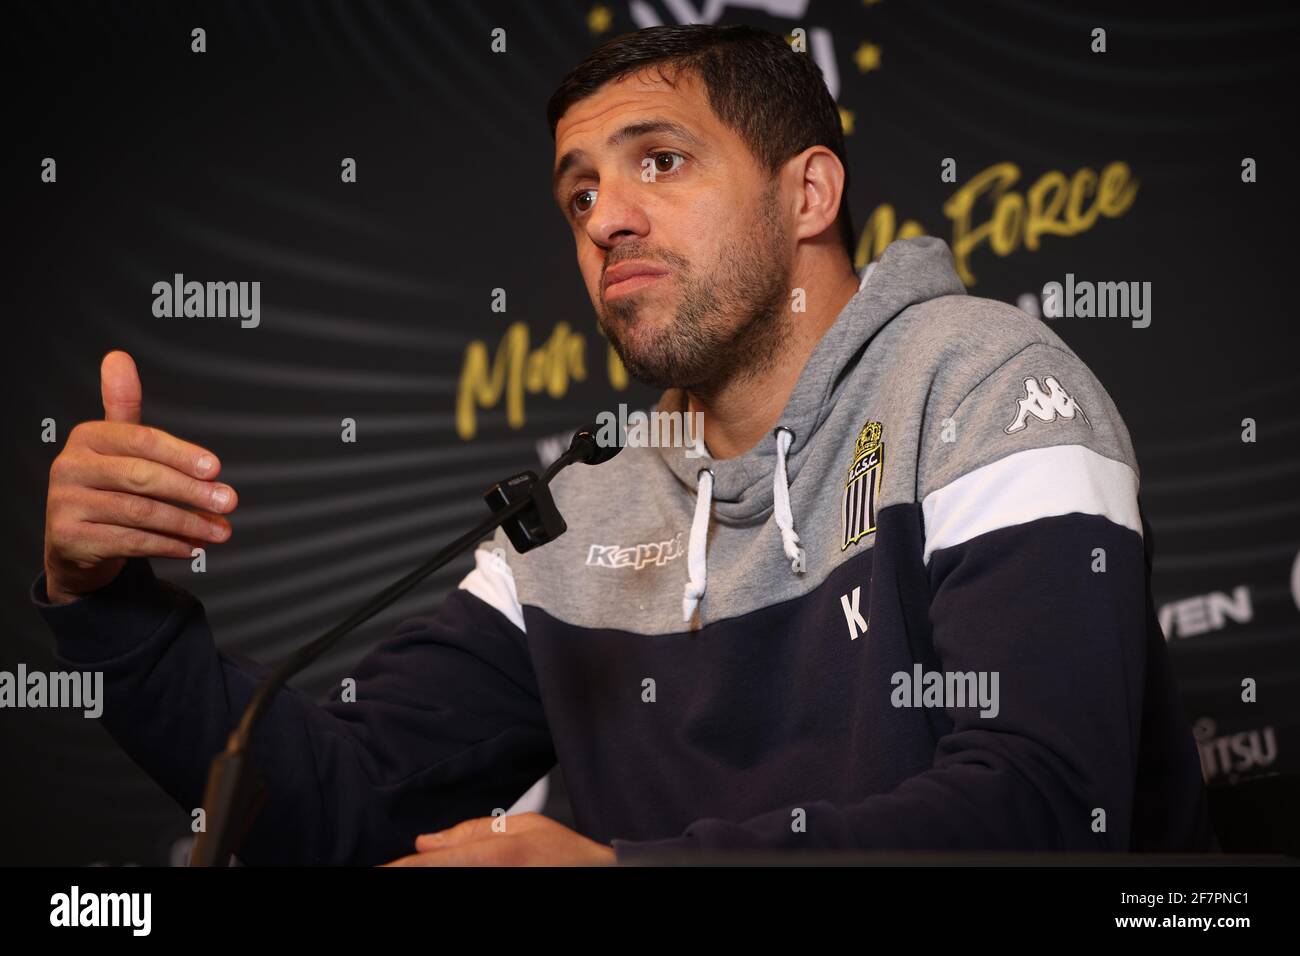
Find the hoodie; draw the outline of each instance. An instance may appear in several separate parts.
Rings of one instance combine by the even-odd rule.
[[[558,761],[578,832],[612,846],[620,863],[698,849],[1184,851],[1216,849],[1190,725],[1182,712],[1150,594],[1150,530],[1140,514],[1138,464],[1118,410],[1091,372],[1046,325],[1003,303],[966,295],[943,241],[925,237],[891,243],[814,349],[772,433],[744,454],[720,461],[672,447],[628,447],[607,464],[563,470],[551,488],[569,530],[547,546],[518,555],[501,531],[477,548],[474,568],[431,614],[406,620],[353,670],[357,699],[313,701],[291,688],[278,695],[252,745],[270,794],[238,854],[244,863],[379,863],[411,852],[414,836],[508,808]],[[134,558],[110,586],[63,607],[48,604],[41,575],[31,588],[64,665],[104,671],[105,728],[186,809],[200,806],[206,772],[265,670],[217,650],[199,602]],[[655,411],[683,410],[683,393],[667,389]]]

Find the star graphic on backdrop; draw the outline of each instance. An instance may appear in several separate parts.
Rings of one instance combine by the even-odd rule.
[[[608,7],[598,4],[591,9],[587,17],[587,25],[593,34],[603,33],[609,30],[612,22],[612,14]]]
[[[839,114],[843,132],[847,135],[853,133],[854,123],[854,112],[843,107],[838,107]]]
[[[881,68],[882,51],[879,46],[864,41],[859,47],[853,57],[861,73]]]

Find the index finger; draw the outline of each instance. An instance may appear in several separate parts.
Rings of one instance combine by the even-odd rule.
[[[121,422],[95,421],[83,423],[88,447],[99,454],[142,458],[165,465],[190,476],[203,480],[210,480],[219,473],[221,465],[216,455],[202,447],[178,438],[156,427]]]

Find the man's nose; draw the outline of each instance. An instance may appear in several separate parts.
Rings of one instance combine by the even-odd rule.
[[[599,187],[596,199],[587,221],[587,230],[593,242],[605,248],[612,248],[630,238],[640,238],[647,235],[649,230],[649,219],[636,193],[636,185],[606,182]]]

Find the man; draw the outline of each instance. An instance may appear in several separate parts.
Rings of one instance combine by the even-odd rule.
[[[553,182],[600,325],[633,375],[665,390],[657,411],[704,413],[704,459],[681,447],[632,447],[601,467],[565,470],[552,487],[570,530],[547,547],[518,556],[501,533],[477,551],[475,568],[433,614],[407,621],[355,670],[357,701],[316,703],[282,691],[254,742],[271,795],[240,851],[244,862],[598,864],[703,848],[1108,850],[1213,848],[1194,745],[1178,703],[1153,610],[1134,452],[1116,407],[1083,363],[1047,327],[1005,304],[966,296],[942,241],[898,241],[860,275],[852,267],[845,159],[837,112],[816,66],[772,35],[739,26],[649,28],[606,43],[564,80],[548,108],[557,148]],[[256,687],[257,669],[217,653],[199,603],[153,577],[147,556],[187,557],[192,542],[225,540],[235,491],[218,483],[215,455],[138,424],[142,392],[130,357],[112,352],[102,368],[106,421],[81,425],[51,469],[46,566],[33,591],[68,665],[105,671],[107,729],[186,808],[199,806],[206,769]],[[535,814],[498,817],[559,760],[580,833]]]

